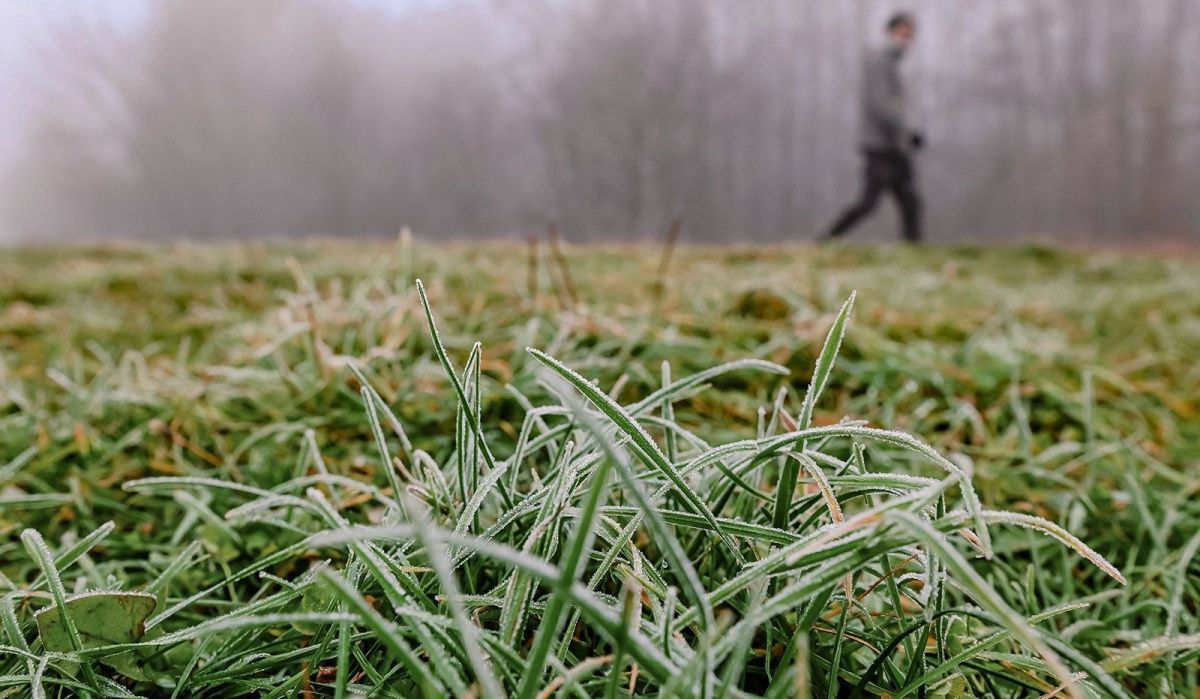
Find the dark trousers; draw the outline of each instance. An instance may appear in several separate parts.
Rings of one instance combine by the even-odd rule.
[[[916,190],[912,160],[907,154],[900,152],[865,152],[864,188],[858,200],[846,209],[838,218],[829,230],[829,238],[835,238],[843,235],[874,210],[882,194],[886,192],[893,196],[900,210],[903,238],[908,242],[919,242],[921,238],[921,199]]]

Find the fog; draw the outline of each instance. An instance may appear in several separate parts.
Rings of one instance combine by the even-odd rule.
[[[554,221],[570,241],[660,238],[678,215],[687,240],[721,243],[812,240],[857,191],[860,165],[856,150],[858,82],[864,47],[879,40],[895,2],[830,0],[498,0],[491,2],[354,3],[313,0],[155,0],[130,13],[79,2],[32,19],[37,35],[5,69],[20,88],[0,92],[5,123],[0,176],[0,241],[28,243],[107,239],[207,239],[387,235],[409,225],[424,239],[516,236]],[[1200,242],[1200,4],[1194,0],[918,0],[903,4],[919,17],[918,40],[904,67],[913,118],[929,141],[917,164],[933,241]],[[890,209],[857,237],[868,240],[895,236]]]

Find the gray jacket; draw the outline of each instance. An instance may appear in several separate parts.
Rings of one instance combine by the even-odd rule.
[[[862,84],[862,112],[860,143],[862,150],[870,152],[902,152],[908,149],[911,132],[908,127],[905,115],[905,101],[903,85],[899,71],[899,62],[903,53],[900,48],[890,45],[885,47],[870,49],[865,57]]]

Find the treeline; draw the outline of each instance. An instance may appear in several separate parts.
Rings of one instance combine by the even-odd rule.
[[[42,108],[1,188],[9,233],[29,241],[104,236],[152,238],[388,234],[407,224],[425,236],[516,235],[554,220],[572,240],[660,236],[680,214],[690,241],[761,241],[813,238],[858,186],[855,142],[858,69],[863,45],[876,37],[893,3],[837,0],[520,0],[439,4],[401,14],[324,0],[159,0],[134,27],[108,28],[94,23],[63,27],[41,63]],[[1112,240],[1128,237],[1200,240],[1200,4],[1192,0],[1007,0],[985,3],[927,0],[911,4],[921,21],[918,45],[908,64],[914,115],[932,144],[919,165],[934,239],[1011,239],[1030,235]],[[885,235],[892,222],[884,217],[873,233]]]

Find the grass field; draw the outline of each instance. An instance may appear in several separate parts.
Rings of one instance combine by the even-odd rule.
[[[4,251],[0,261],[0,696],[742,696],[1200,696],[1200,261],[1020,248],[678,249],[664,277],[656,248],[570,248],[566,262],[512,243],[449,247],[351,242],[266,246]],[[422,278],[440,338],[436,342],[416,288]]]

